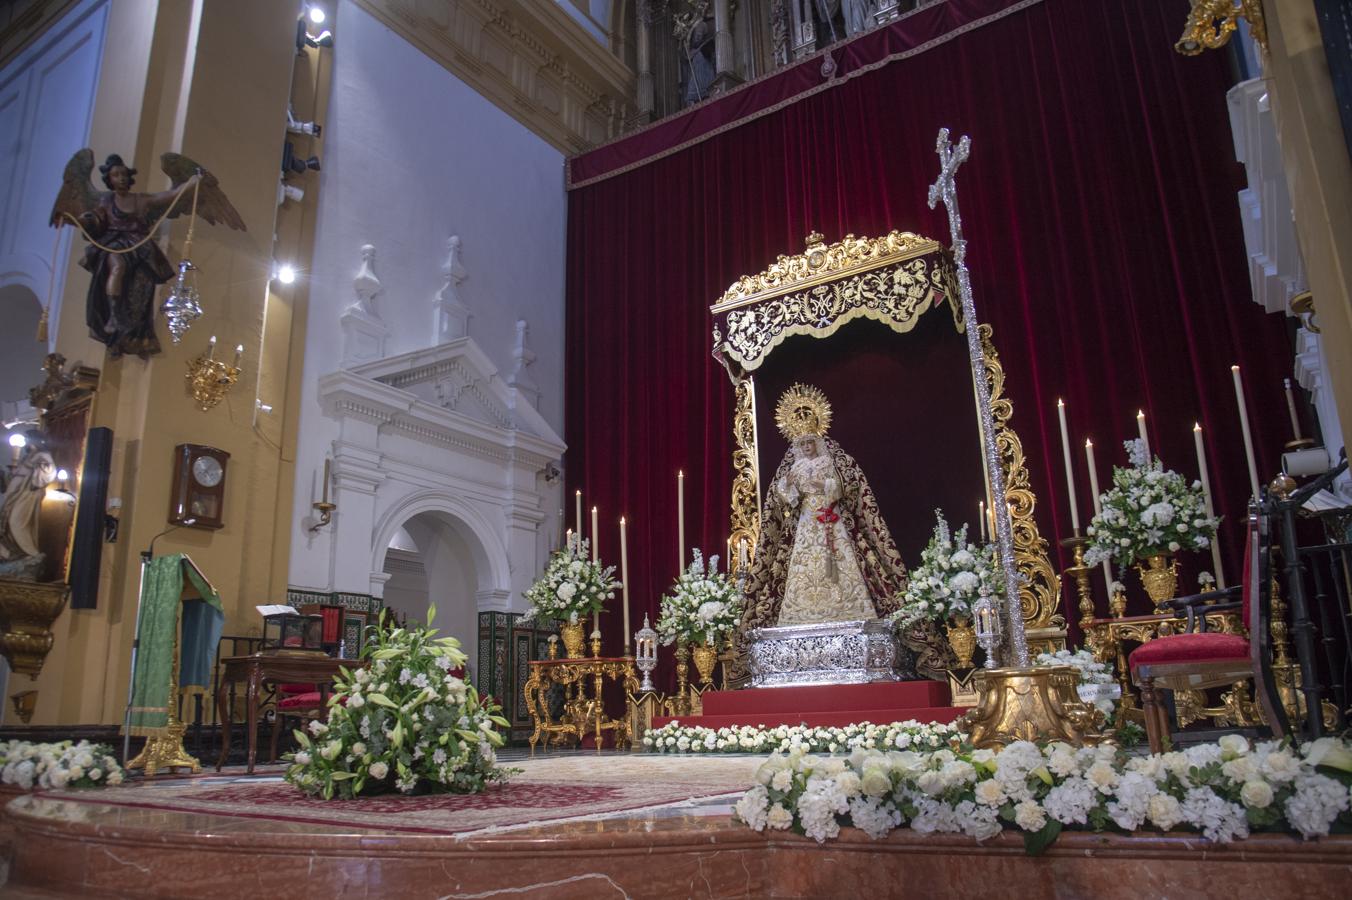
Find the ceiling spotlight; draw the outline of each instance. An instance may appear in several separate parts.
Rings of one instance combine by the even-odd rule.
[[[292,284],[296,278],[296,272],[293,266],[287,264],[282,266],[278,269],[277,276],[278,280],[283,284]]]
[[[297,156],[292,142],[287,140],[284,144],[284,151],[281,169],[284,175],[291,173],[302,174],[309,170],[319,171],[321,167],[319,159],[315,156],[304,158]]]
[[[316,25],[321,25],[326,19],[326,15],[323,9],[317,5],[310,6],[308,15],[310,22]]]
[[[277,203],[280,206],[288,200],[298,203],[302,202],[304,197],[304,190],[293,185],[286,184],[284,180],[279,180]]]

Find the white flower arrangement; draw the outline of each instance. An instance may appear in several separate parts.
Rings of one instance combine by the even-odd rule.
[[[1039,854],[1066,828],[1121,831],[1191,829],[1212,841],[1227,842],[1248,836],[1251,830],[1296,832],[1306,839],[1327,835],[1336,822],[1341,829],[1351,823],[1348,785],[1352,784],[1352,747],[1343,739],[1325,738],[1296,750],[1281,741],[1254,744],[1237,734],[1179,752],[1131,758],[1111,744],[1078,749],[1059,742],[1042,747],[1020,740],[1000,750],[942,749],[932,752],[856,750],[846,758],[816,756],[799,749],[771,756],[758,770],[756,782],[736,804],[735,816],[755,830],[796,828],[820,843],[838,835],[841,824],[852,824],[876,840],[904,824],[921,833],[963,833],[982,842],[1009,828],[1023,832],[1027,853]]]
[[[1109,667],[1097,659],[1092,652],[1085,649],[1075,650],[1061,649],[1054,652],[1043,652],[1038,654],[1032,663],[1036,666],[1071,666],[1079,671],[1079,692],[1081,699],[1092,703],[1102,711],[1107,719],[1111,719],[1115,708],[1115,694],[1120,696],[1120,690],[1114,691],[1118,686]]]
[[[705,643],[716,645],[733,632],[740,620],[744,601],[741,593],[726,575],[717,571],[718,556],[711,556],[707,570],[701,551],[695,548],[693,561],[674,583],[669,594],[661,597],[659,618],[655,627],[663,646],[678,642],[694,644]]]
[[[1111,559],[1126,566],[1141,558],[1186,550],[1206,549],[1215,535],[1219,519],[1206,513],[1205,498],[1200,481],[1189,483],[1178,473],[1163,469],[1159,458],[1147,459],[1140,439],[1124,442],[1133,465],[1129,468],[1113,467],[1113,488],[1100,497],[1101,512],[1092,519],[1087,531],[1090,542],[1085,554],[1086,565],[1094,566]]]
[[[861,749],[898,750],[933,750],[959,744],[967,735],[952,724],[930,723],[908,720],[882,725],[863,722],[842,727],[797,725],[791,726],[728,726],[716,729],[699,726],[683,726],[676,720],[657,729],[650,730],[642,737],[645,748],[658,753],[759,753],[799,751],[809,753],[843,753]]]
[[[112,748],[103,744],[93,744],[83,740],[79,742],[34,743],[20,740],[10,740],[0,744],[0,782],[14,785],[24,790],[97,787],[120,784],[124,778],[124,773],[115,756]]]
[[[973,605],[984,596],[998,601],[1004,594],[1004,577],[997,563],[994,545],[980,546],[967,542],[968,525],[964,524],[955,534],[951,533],[942,511],[936,510],[936,523],[931,540],[922,552],[920,564],[910,571],[908,584],[901,597],[902,605],[888,619],[898,628],[905,628],[921,621],[946,621],[958,616],[971,617]]]
[[[498,728],[509,727],[496,705],[482,702],[475,688],[451,672],[467,660],[454,637],[437,638],[435,629],[416,626],[407,628],[374,627],[361,655],[367,666],[351,671],[341,668],[330,699],[327,718],[309,723],[310,734],[295,731],[300,747],[287,757],[286,779],[308,795],[344,799],[396,789],[403,793],[478,793],[491,781],[504,781],[511,771],[496,765],[496,749],[504,743]],[[431,624],[436,609],[429,608],[426,621]]]
[[[530,611],[523,617],[522,622],[565,622],[576,624],[588,615],[603,610],[606,600],[613,599],[619,583],[614,577],[616,568],[591,561],[588,555],[589,541],[573,536],[566,547],[553,553],[542,575],[523,595],[530,605]]]

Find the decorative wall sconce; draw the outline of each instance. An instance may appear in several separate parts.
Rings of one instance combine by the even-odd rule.
[[[330,501],[329,486],[330,482],[331,460],[326,458],[324,470],[321,501],[312,504],[312,508],[319,513],[319,519],[308,529],[312,532],[316,532],[331,523],[332,514],[338,506]]]
[[[29,724],[34,713],[38,694],[37,690],[27,690],[11,696],[11,700],[16,713],[24,724]]]
[[[189,392],[203,412],[209,411],[221,402],[238,380],[242,355],[244,350],[243,345],[237,345],[233,365],[214,359],[216,338],[213,334],[210,339],[207,353],[188,362],[185,378]]]
[[[1217,49],[1226,45],[1238,26],[1238,20],[1243,19],[1248,23],[1250,35],[1264,54],[1268,49],[1265,22],[1261,0],[1191,0],[1192,6],[1185,25],[1185,31],[1175,46],[1176,51],[1184,55],[1198,55],[1206,49]]]

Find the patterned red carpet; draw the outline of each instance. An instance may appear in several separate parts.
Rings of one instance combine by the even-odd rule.
[[[721,757],[683,758],[607,754],[600,757],[585,755],[529,760],[511,764],[525,771],[476,795],[435,795],[410,797],[394,794],[347,801],[325,801],[307,797],[275,776],[226,776],[165,780],[104,789],[43,792],[45,796],[92,805],[111,805],[333,826],[352,830],[450,834],[622,812],[743,791],[752,781],[759,757]]]

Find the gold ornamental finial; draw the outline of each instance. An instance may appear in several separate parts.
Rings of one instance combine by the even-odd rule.
[[[824,393],[814,385],[794,384],[781,397],[777,405],[775,419],[778,430],[791,442],[810,435],[820,437],[825,435],[829,428],[832,415],[831,406]]]
[[[805,241],[806,247],[810,248],[816,245],[820,245],[824,243],[824,235],[814,230],[806,237]]]

